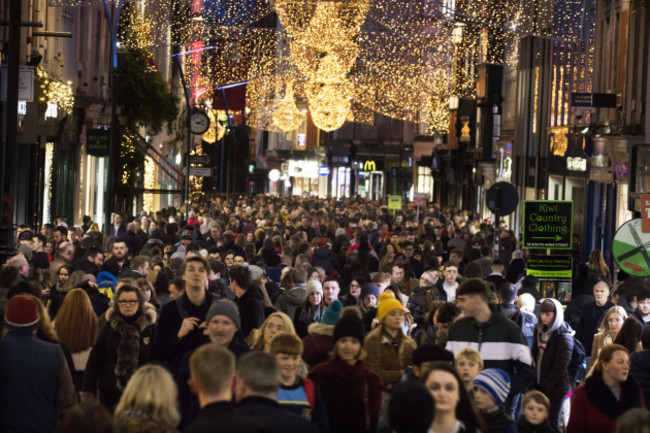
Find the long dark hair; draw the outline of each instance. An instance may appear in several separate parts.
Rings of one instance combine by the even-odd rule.
[[[425,384],[432,372],[436,370],[443,371],[453,375],[457,383],[459,392],[459,401],[456,407],[456,419],[464,423],[466,431],[476,431],[485,432],[485,425],[483,419],[477,411],[465,387],[461,378],[455,368],[445,361],[433,362],[430,369],[425,376],[421,378],[422,383]]]
[[[631,353],[635,352],[639,342],[640,342],[643,330],[642,327],[637,320],[629,316],[624,322],[614,342],[615,344],[619,344],[627,349]]]

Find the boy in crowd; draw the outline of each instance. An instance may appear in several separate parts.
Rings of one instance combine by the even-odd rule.
[[[523,408],[522,415],[518,420],[517,427],[519,433],[554,433],[555,431],[551,426],[549,421],[550,407],[550,401],[542,392],[534,390],[524,394],[522,408]]]
[[[301,339],[294,334],[282,333],[273,338],[270,345],[270,353],[275,357],[280,374],[280,385],[276,399],[283,408],[300,416],[314,423],[323,432],[329,431],[329,424],[321,394],[310,379],[298,377],[298,370],[303,364],[301,357],[303,352],[303,345]]]
[[[465,348],[458,353],[455,360],[455,366],[467,390],[470,391],[473,389],[473,382],[476,377],[483,369],[483,361],[480,355],[476,350],[469,348]]]
[[[481,413],[484,419],[486,426],[485,433],[517,433],[517,429],[514,422],[505,412],[504,406],[510,390],[510,378],[508,373],[500,369],[495,368],[484,370],[475,377],[474,381],[473,396],[477,408]]]

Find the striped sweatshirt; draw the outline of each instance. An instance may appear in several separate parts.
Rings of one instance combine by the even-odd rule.
[[[449,330],[447,347],[455,356],[462,350],[469,347],[479,352],[484,362],[484,368],[499,368],[509,373],[511,377],[511,386],[510,395],[515,395],[523,392],[534,383],[535,372],[531,353],[521,329],[513,322],[508,319],[494,306],[490,306],[492,314],[488,322],[478,323],[472,318],[463,318],[454,323]]]

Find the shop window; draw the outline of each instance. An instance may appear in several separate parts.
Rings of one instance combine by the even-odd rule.
[[[434,182],[433,177],[431,173],[431,169],[426,166],[418,166],[417,177],[417,192],[427,194],[428,201],[433,199],[433,192]]]

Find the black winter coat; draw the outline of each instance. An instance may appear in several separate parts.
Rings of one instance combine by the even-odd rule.
[[[630,375],[636,380],[643,392],[645,401],[650,402],[650,350],[645,350],[640,352],[635,352],[630,355]]]
[[[106,321],[100,330],[89,357],[83,381],[82,391],[94,394],[99,390],[100,401],[110,408],[115,407],[118,403],[121,392],[129,378],[139,366],[145,365],[153,359],[152,351],[156,317],[155,309],[151,304],[145,303],[142,312],[132,320],[126,319],[113,308],[109,309],[106,314]]]
[[[593,338],[597,332],[603,317],[608,309],[615,305],[609,301],[602,307],[598,307],[594,301],[584,305],[581,313],[579,326],[576,330],[576,336],[582,343],[585,348],[587,354],[590,354],[592,350]]]
[[[571,360],[574,344],[571,327],[567,323],[563,323],[560,327],[551,334],[547,342],[546,348],[542,356],[541,365],[537,367],[541,370],[539,376],[541,380],[537,385],[546,396],[566,395],[571,385],[569,375],[567,369]],[[533,360],[537,362],[539,350],[538,346],[539,336],[539,332],[535,332],[534,341],[532,350]]]
[[[240,298],[236,298],[235,301],[239,310],[241,321],[241,329],[245,337],[247,337],[253,329],[258,329],[263,323],[265,319],[265,315],[263,303],[264,297],[259,288],[251,284]]]

